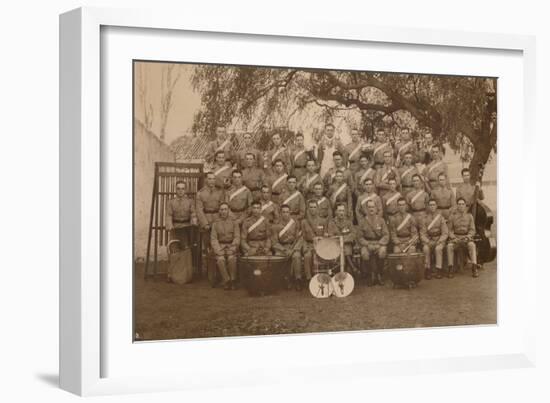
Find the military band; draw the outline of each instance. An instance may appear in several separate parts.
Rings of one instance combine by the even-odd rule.
[[[484,199],[479,183],[472,185],[467,167],[461,173],[463,181],[454,192],[450,185],[447,166],[441,157],[441,147],[429,146],[430,160],[422,171],[419,167],[419,146],[412,140],[409,129],[402,130],[400,140],[392,145],[383,129],[377,130],[374,144],[364,144],[356,128],[351,131],[352,141],[343,147],[334,135],[334,127],[327,124],[326,133],[315,149],[305,149],[303,134],[297,133],[291,146],[284,144],[279,133],[272,134],[270,149],[264,154],[254,147],[250,133],[244,133],[240,150],[235,151],[224,128],[216,128],[216,140],[209,143],[206,158],[212,167],[206,174],[205,186],[197,192],[194,200],[187,195],[186,182],[176,182],[176,197],[168,201],[166,208],[166,230],[185,247],[191,242],[183,229],[198,224],[207,242],[202,246],[216,258],[216,264],[225,290],[236,288],[236,256],[278,255],[288,257],[290,262],[288,276],[289,286],[301,291],[303,279],[308,280],[314,275],[313,256],[316,238],[342,236],[346,261],[356,252],[368,285],[383,284],[385,259],[388,253],[411,253],[419,250],[425,254],[425,279],[442,278],[445,256],[447,261],[447,277],[453,278],[457,251],[464,249],[471,263],[473,278],[479,275],[476,253],[474,217],[468,212],[476,199]]]

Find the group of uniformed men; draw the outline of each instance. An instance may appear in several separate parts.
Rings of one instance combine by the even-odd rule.
[[[412,139],[409,129],[403,129],[396,144],[389,143],[384,128],[376,130],[376,142],[367,144],[363,142],[357,130],[352,130],[350,143],[344,146],[334,135],[334,125],[328,124],[323,135],[311,150],[305,148],[303,134],[296,133],[293,146],[284,146],[278,132],[272,135],[272,147],[264,154],[253,146],[251,134],[244,134],[244,146],[236,152],[223,126],[216,129],[216,140],[210,143],[206,159],[214,165],[206,174],[206,185],[197,192],[195,201],[187,196],[185,182],[179,181],[176,187],[177,196],[168,202],[166,213],[166,225],[172,236],[187,244],[189,240],[185,228],[190,224],[198,224],[204,233],[209,233],[209,248],[215,255],[224,290],[236,289],[238,251],[244,256],[275,255],[290,257],[289,282],[298,290],[302,290],[304,277],[308,281],[313,275],[314,241],[316,237],[344,236],[345,256],[350,256],[355,248],[360,251],[362,273],[366,274],[368,285],[383,284],[384,261],[390,244],[394,253],[415,252],[419,245],[425,256],[425,279],[443,278],[443,253],[447,252],[447,276],[452,279],[455,250],[459,247],[467,249],[474,277],[479,276],[476,255],[474,219],[468,210],[473,202],[475,186],[471,184],[468,168],[462,170],[463,183],[453,192],[450,185],[446,163],[442,161],[441,148],[430,143],[422,149]],[[422,168],[425,153],[429,155],[429,162]]]

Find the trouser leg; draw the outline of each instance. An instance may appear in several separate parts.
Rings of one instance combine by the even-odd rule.
[[[475,243],[473,241],[469,241],[467,245],[470,260],[473,264],[477,264],[476,247]]]
[[[454,264],[454,244],[453,242],[449,242],[447,246],[447,256],[448,266],[451,266],[451,268]]]
[[[237,276],[237,260],[235,255],[230,253],[227,257],[227,268],[229,279],[229,280],[234,281],[236,280]]]
[[[435,263],[436,269],[441,270],[443,266],[443,253],[444,245],[442,244],[437,244],[434,249],[435,257]],[[450,264],[452,265],[452,261]]]
[[[223,256],[217,256],[216,259],[217,267],[221,277],[224,284],[231,280],[229,273],[227,269],[226,261],[225,256],[221,255]]]
[[[312,257],[312,251],[308,249],[304,253],[304,269],[306,280],[310,280],[312,276],[312,264],[313,266]]]
[[[431,250],[430,246],[425,244],[425,245],[422,246],[422,250],[424,255],[425,268],[427,269],[431,267]]]
[[[292,253],[292,257],[291,268],[292,275],[296,280],[300,280],[302,277],[301,259],[301,255],[299,251],[295,251]]]

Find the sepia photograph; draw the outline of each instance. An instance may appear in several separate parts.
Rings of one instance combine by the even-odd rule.
[[[295,67],[206,64],[151,60],[133,60],[133,317],[135,342],[163,340],[490,325],[497,325],[497,78],[427,74],[420,72],[391,72],[318,69]]]

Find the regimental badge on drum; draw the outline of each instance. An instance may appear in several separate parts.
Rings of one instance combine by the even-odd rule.
[[[334,293],[332,279],[328,274],[324,273],[318,273],[310,279],[309,287],[310,293],[316,298],[328,298]]]

